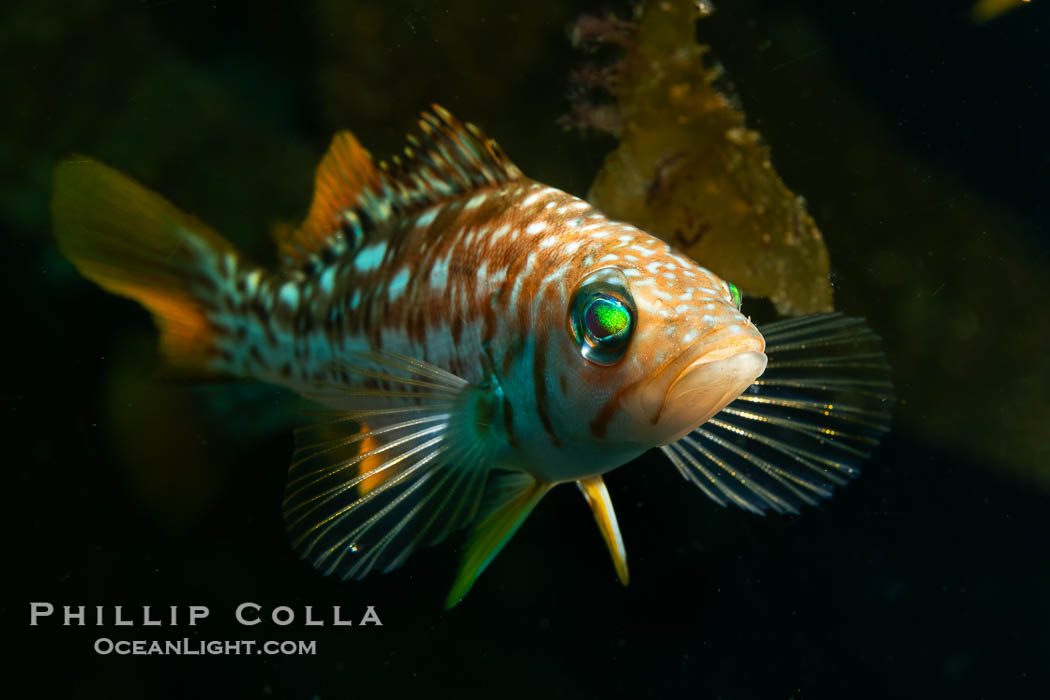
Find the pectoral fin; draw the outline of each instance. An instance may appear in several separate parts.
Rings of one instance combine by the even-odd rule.
[[[391,571],[399,566],[418,548],[439,543],[452,532],[475,523],[489,477],[488,446],[476,427],[475,404],[484,398],[484,390],[425,362],[391,352],[352,353],[332,371],[335,378],[305,395],[346,409],[313,412],[316,418],[296,432],[296,449],[286,488],[284,515],[293,547],[319,570],[348,579],[360,579],[373,570]],[[364,380],[373,380],[382,386],[369,386]]]
[[[661,448],[684,477],[721,505],[732,503],[753,512],[797,513],[802,504],[813,505],[859,473],[859,467],[889,428],[894,395],[889,366],[880,346],[879,337],[860,319],[833,313],[787,319],[760,327],[769,360],[764,374],[744,393],[701,426],[679,440]]]
[[[591,508],[597,525],[608,548],[620,582],[626,586],[629,581],[629,575],[625,547],[619,529],[617,520],[610,497],[602,477],[600,475],[576,481]]]
[[[475,581],[516,532],[530,512],[550,488],[551,484],[540,482],[525,474],[515,473],[495,477],[487,489],[481,512],[465,549],[455,581],[445,601],[445,606],[447,610],[458,604],[470,589]]]

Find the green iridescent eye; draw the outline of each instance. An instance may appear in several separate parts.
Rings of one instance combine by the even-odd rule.
[[[600,271],[588,277],[575,293],[570,308],[570,323],[572,334],[584,358],[597,364],[613,365],[623,357],[632,334],[635,321],[634,303],[626,289],[626,281],[617,269]]]
[[[595,342],[602,344],[616,344],[626,339],[630,332],[631,318],[630,313],[623,302],[611,296],[598,294],[589,302],[584,311],[583,320],[587,336]]]
[[[729,289],[732,301],[735,306],[739,310],[742,304],[742,294],[740,290],[737,286],[732,283],[727,282]]]

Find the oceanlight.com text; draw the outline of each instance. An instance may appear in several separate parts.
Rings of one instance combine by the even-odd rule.
[[[239,655],[281,655],[285,656],[308,655],[316,655],[316,641],[303,641],[287,640],[283,641],[233,640],[204,640],[184,638],[177,640],[117,640],[104,637],[96,639],[93,650],[100,655],[135,656],[208,656]]]

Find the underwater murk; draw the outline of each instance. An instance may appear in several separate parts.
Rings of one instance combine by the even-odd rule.
[[[1047,319],[1028,300],[1045,285],[1045,244],[1035,185],[1047,163],[994,143],[999,99],[1026,125],[1050,111],[1024,78],[1039,13],[1022,3],[932,4],[903,13],[668,0],[621,6],[385,3],[324,1],[244,12],[174,3],[14,10],[8,31],[21,98],[6,118],[20,131],[5,157],[31,162],[24,184],[4,189],[4,223],[39,260],[5,276],[27,344],[10,394],[20,489],[18,529],[26,589],[13,606],[27,637],[20,681],[31,696],[352,695],[651,697],[1044,696],[1050,556],[1046,524]],[[961,117],[931,79],[911,88],[916,65],[936,66],[949,85],[1002,83],[973,117]],[[1019,40],[1011,56],[972,50],[1006,34]],[[921,128],[885,115],[927,107]],[[44,672],[59,657],[67,673]]]

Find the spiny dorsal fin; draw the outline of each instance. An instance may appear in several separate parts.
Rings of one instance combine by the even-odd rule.
[[[391,165],[383,162],[377,166],[353,135],[345,131],[337,134],[317,170],[314,197],[307,218],[298,229],[278,241],[281,258],[286,267],[304,266],[327,255],[337,255],[360,246],[368,232],[404,215],[412,213],[481,187],[495,185],[521,178],[523,174],[507,157],[493,139],[488,138],[473,124],[460,122],[441,106],[433,104],[430,111],[424,111],[418,123],[420,135],[408,135],[403,156],[393,156]]]

